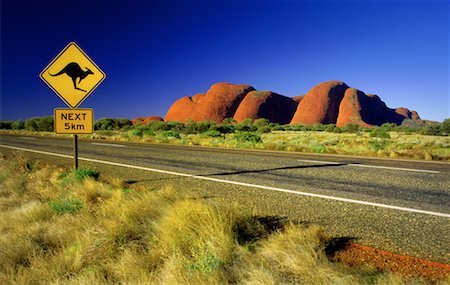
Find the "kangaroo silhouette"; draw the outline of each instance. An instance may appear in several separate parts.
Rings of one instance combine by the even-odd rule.
[[[79,91],[87,92],[87,91],[77,87],[76,79],[79,78],[78,85],[85,78],[90,74],[94,74],[90,69],[86,67],[87,70],[85,71],[82,70],[78,63],[74,62],[70,62],[72,63],[67,64],[61,71],[55,74],[52,74],[48,73],[52,76],[58,76],[64,74],[68,75],[72,80],[73,81],[74,89],[81,90]]]

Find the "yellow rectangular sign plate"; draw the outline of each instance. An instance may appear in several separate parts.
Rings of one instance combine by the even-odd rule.
[[[60,134],[92,134],[94,122],[93,109],[87,108],[83,109],[75,109],[59,108],[55,108],[54,111],[54,127],[55,133]]]

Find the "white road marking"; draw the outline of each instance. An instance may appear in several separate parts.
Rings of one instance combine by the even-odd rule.
[[[124,145],[117,144],[101,143],[90,143],[93,145],[105,146],[118,147],[127,147]]]
[[[381,166],[362,164],[354,164],[352,163],[348,164],[336,162],[327,161],[309,160],[298,160],[296,161],[303,162],[311,163],[326,164],[335,165],[342,164],[342,166],[362,167],[369,168],[386,169],[391,170],[408,171],[412,172],[431,173],[436,174],[440,173],[439,171],[431,170],[419,169],[403,168],[393,167]]]
[[[310,160],[305,160],[299,159],[296,161],[303,162],[312,163],[327,164],[338,165],[336,164],[341,164],[343,163],[335,162],[326,161]]]
[[[417,209],[392,205],[370,202],[365,201],[318,194],[304,192],[286,189],[255,184],[235,181],[222,179],[177,172],[157,169],[145,167],[114,162],[94,159],[79,157],[79,160],[129,168],[142,170],[165,174],[174,175],[178,176],[223,183],[242,186],[287,193],[298,195],[324,199],[337,201],[370,206],[382,208],[391,209],[408,212],[448,218],[450,218],[450,214]],[[48,155],[67,158],[74,158],[70,155],[67,155],[36,150],[17,147],[0,144],[0,147],[2,147],[19,150]]]
[[[360,167],[375,168],[393,170],[408,171],[415,172],[432,173],[436,174],[441,172],[438,171],[430,170],[419,169],[401,168],[394,167],[378,166],[374,165],[356,164],[346,164],[349,166]]]
[[[37,138],[31,137],[25,137],[22,136],[18,138],[30,140],[34,140]]]

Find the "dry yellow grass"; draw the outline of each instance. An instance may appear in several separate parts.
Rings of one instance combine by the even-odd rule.
[[[321,153],[378,157],[401,158],[424,160],[431,160],[450,161],[450,136],[432,136],[415,133],[389,132],[390,138],[371,137],[369,132],[347,133],[337,133],[321,131],[273,131],[269,133],[260,134],[262,141],[257,143],[238,141],[234,139],[234,134],[227,134],[222,137],[209,137],[202,134],[179,134],[179,137],[143,136],[130,136],[127,132],[119,131],[108,131],[106,135],[100,132],[89,135],[85,135],[80,137],[98,139],[107,139],[119,141],[131,141],[188,145],[193,145],[217,147],[274,150],[313,153]],[[63,136],[48,132],[10,131],[0,130],[0,133],[12,133],[29,134],[41,136]]]
[[[293,224],[289,224],[275,232],[270,232],[259,219],[252,216],[250,211],[242,211],[237,208],[217,205],[182,195],[172,187],[168,186],[160,190],[124,189],[120,180],[110,184],[101,183],[91,178],[79,179],[73,173],[68,175],[61,169],[31,162],[19,154],[15,160],[0,160],[0,284],[312,284],[425,284],[419,280],[404,280],[395,275],[377,272],[371,269],[356,269],[329,262],[324,252],[327,237],[320,228],[313,226],[306,227]]]

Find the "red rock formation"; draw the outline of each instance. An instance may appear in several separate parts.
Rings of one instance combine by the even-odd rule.
[[[145,117],[139,117],[132,120],[131,121],[133,125],[138,125],[136,124],[144,125],[152,121],[163,121],[163,119],[161,117],[157,116],[151,116],[147,117],[143,116]]]
[[[238,85],[227,83],[219,83],[212,85],[205,95],[201,94],[191,97],[185,97],[178,100],[171,106],[165,117],[165,121],[175,121],[186,122],[190,119],[197,121],[203,121],[210,120],[216,122],[221,122],[226,118],[231,118],[235,113],[239,105],[247,93],[254,90],[254,88],[248,85]]]
[[[234,116],[234,118],[238,123],[248,118],[252,119],[265,118],[274,123],[286,124],[289,123],[297,107],[298,103],[294,99],[268,91],[251,91],[244,98],[238,108]]]
[[[415,111],[410,111],[409,109],[402,107],[400,108],[395,109],[395,110],[396,113],[401,115],[405,117],[406,118],[414,120],[419,120],[420,118],[417,112]]]
[[[206,94],[200,94],[190,97],[184,97],[176,101],[170,108],[165,117],[165,121],[173,121],[186,122],[190,120],[197,121],[208,121],[221,122],[226,118],[233,118],[239,122],[247,118],[265,118],[272,122],[284,124],[289,122],[293,124],[327,124],[334,123],[341,127],[349,123],[354,123],[362,126],[379,125],[386,123],[394,123],[400,125],[406,119],[420,120],[418,113],[405,108],[391,109],[376,95],[368,94],[353,88],[349,88],[346,84],[340,81],[331,81],[321,83],[310,90],[306,95],[290,98],[268,91],[259,92],[249,85],[238,85],[227,83],[219,83],[212,85]]]
[[[339,105],[344,95],[344,91],[349,87],[344,83],[340,81],[331,81],[327,82],[324,82],[312,88],[304,97],[299,104],[296,112],[290,123],[293,124],[304,124],[309,125],[321,123],[322,124],[336,123],[338,115]]]
[[[345,93],[344,97],[341,102],[339,109],[339,115],[336,125],[342,127],[349,123],[354,123],[362,126],[381,125],[385,123],[393,123],[400,125],[404,119],[412,117],[412,112],[405,108],[393,109],[388,108],[386,105],[377,95],[371,94],[366,95],[362,92],[353,88],[349,88]]]
[[[337,126],[342,127],[350,123],[355,124],[366,127],[371,126],[363,120],[364,112],[364,107],[366,107],[367,97],[364,93],[356,89],[352,88],[348,88],[345,92],[342,100],[339,106],[339,112],[336,124]]]
[[[300,103],[302,99],[303,99],[305,95],[298,95],[300,96],[295,96],[292,98],[295,102]]]

